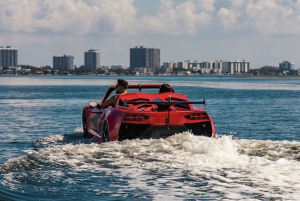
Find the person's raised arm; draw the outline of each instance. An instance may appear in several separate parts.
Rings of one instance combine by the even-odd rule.
[[[106,108],[110,106],[114,107],[114,105],[116,101],[118,96],[116,95],[117,96],[113,96],[108,100],[107,100],[103,103],[102,103],[101,107],[104,108]]]

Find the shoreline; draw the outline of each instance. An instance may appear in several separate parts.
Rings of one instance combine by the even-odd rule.
[[[259,79],[289,79],[300,78],[300,75],[238,75],[240,74],[234,75],[98,75],[94,74],[80,75],[37,75],[33,74],[29,75],[23,75],[5,74],[0,74],[0,77],[37,77],[60,76],[67,76],[65,77],[74,76],[87,76],[112,77],[116,77],[123,76],[128,77],[126,76],[143,77],[215,77],[224,78],[228,77],[237,78]]]
[[[249,76],[245,75],[247,76],[239,76],[239,78],[243,78],[258,79],[262,78],[265,79],[277,79],[275,78],[283,79],[287,79],[300,78],[300,75],[280,75],[276,76],[275,74],[275,76],[273,75],[267,76],[269,75],[255,76],[257,75]]]

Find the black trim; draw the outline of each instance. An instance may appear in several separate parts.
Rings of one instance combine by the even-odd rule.
[[[189,129],[187,130],[189,130],[195,135],[199,136],[203,136],[212,137],[212,130],[211,123],[209,122],[203,122],[201,123],[188,123],[184,125]]]
[[[130,140],[140,138],[140,137],[147,129],[150,125],[148,124],[134,124],[122,123],[120,127],[119,133],[119,137],[118,140],[121,141],[126,140]]]

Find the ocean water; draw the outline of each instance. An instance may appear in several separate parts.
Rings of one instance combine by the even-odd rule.
[[[136,77],[124,76],[131,83],[170,83],[177,92],[186,94],[192,100],[206,99],[207,104],[204,108],[213,118],[219,138],[214,139],[193,135],[187,132],[177,134],[166,139],[150,140],[136,140],[95,144],[83,138],[81,119],[82,108],[90,101],[99,101],[109,86],[113,85],[119,77],[101,76],[22,76],[12,77],[0,76],[0,200],[205,200],[300,200],[300,126],[299,122],[300,112],[300,79],[295,78],[287,79],[256,79],[226,76],[222,77],[178,77],[160,76]]]

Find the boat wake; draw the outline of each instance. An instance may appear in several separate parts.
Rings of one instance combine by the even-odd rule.
[[[180,133],[165,139],[136,140],[98,144],[90,143],[82,137],[82,128],[78,128],[76,133],[69,135],[58,135],[34,140],[34,148],[26,151],[28,155],[18,158],[12,159],[0,166],[1,180],[2,185],[15,190],[22,189],[24,185],[33,190],[27,193],[32,196],[38,191],[42,191],[49,198],[56,198],[63,195],[72,195],[76,189],[83,192],[91,198],[95,196],[114,196],[126,199],[178,200],[187,199],[213,199],[248,200],[275,199],[296,200],[300,197],[299,166],[300,154],[299,156],[300,142],[248,140],[240,139],[234,139],[230,136],[223,136],[217,139],[195,136],[189,132]],[[76,197],[84,196],[82,192]]]

